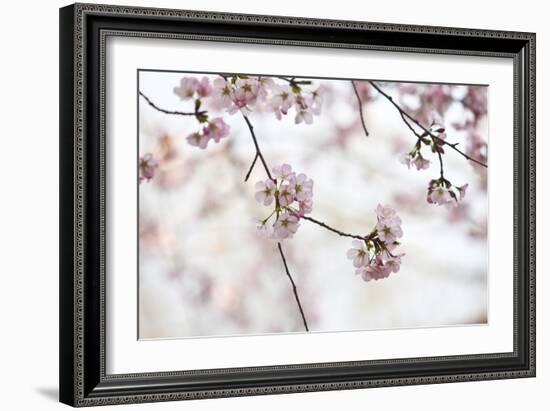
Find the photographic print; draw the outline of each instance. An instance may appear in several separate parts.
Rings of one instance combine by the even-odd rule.
[[[488,86],[481,84],[440,84],[368,79],[313,78],[303,74],[264,75],[260,73],[209,73],[145,70],[137,72],[138,114],[137,193],[138,199],[139,263],[138,330],[140,339],[185,338],[313,332],[334,332],[418,327],[484,326],[488,321],[488,247],[487,243],[488,207]]]

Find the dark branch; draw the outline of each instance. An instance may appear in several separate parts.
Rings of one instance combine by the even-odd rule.
[[[309,331],[308,325],[306,320],[300,300],[298,295],[296,286],[294,281],[289,271],[286,259],[280,242],[277,243],[277,244],[284,266],[286,274],[288,277],[292,285],[294,296],[298,306],[303,322],[306,331]]]
[[[244,180],[247,181],[256,162],[259,157],[262,163],[266,173],[270,180],[274,180],[273,179],[266,162],[261,151],[255,134],[254,129],[250,121],[246,115],[241,112],[242,115],[248,127],[256,150],[256,154],[254,159]],[[280,243],[278,243],[279,252],[283,261],[284,266],[286,274],[292,284],[294,296],[298,306],[306,331],[310,332],[307,323],[301,304],[298,294],[296,286],[292,277],[290,273],[284,253],[282,247]]]
[[[256,151],[256,156],[259,157],[262,163],[267,175],[272,181],[273,179],[270,172],[266,162],[260,149],[258,143],[253,127],[250,121],[247,116],[243,113],[241,112],[242,115],[249,129]]]
[[[259,156],[257,152],[256,154],[253,161],[250,166],[248,171],[245,177],[244,181],[247,182],[256,163]]]
[[[192,116],[200,115],[206,113],[206,111],[190,112],[174,111],[168,110],[161,108],[154,103],[144,94],[140,91],[139,90],[139,95],[144,98],[147,103],[156,110],[163,113],[171,115]]]
[[[411,121],[416,125],[423,130],[425,134],[431,137],[432,141],[437,142],[442,145],[446,145],[457,152],[461,155],[468,160],[486,168],[487,168],[487,165],[469,156],[461,150],[457,148],[458,143],[450,143],[436,136],[428,129],[424,126],[418,121],[399,106],[393,99],[393,98],[386,93],[378,86],[372,81],[368,82],[383,96],[398,110],[403,120],[406,118]],[[404,121],[418,138],[422,137],[412,128],[408,121]]]
[[[290,86],[301,85],[311,85],[313,81],[309,80],[297,80],[293,77],[291,78],[287,78],[282,76],[278,76],[277,78],[284,81],[288,82]]]
[[[352,79],[351,83],[353,87],[358,103],[358,109],[359,111],[361,124],[366,136],[368,137],[369,133],[367,129],[363,113],[363,104],[356,86],[354,81]]]
[[[334,228],[330,226],[325,223],[308,216],[303,215],[305,216],[301,216],[301,219],[304,219],[309,221],[322,227],[339,235],[343,237],[356,238],[354,239],[364,240],[367,238],[366,237],[354,234],[346,233]]]
[[[444,170],[442,157],[440,149],[437,145],[437,144],[433,137],[432,136],[432,141],[435,147],[437,153],[440,166],[440,176],[443,180],[444,176]]]

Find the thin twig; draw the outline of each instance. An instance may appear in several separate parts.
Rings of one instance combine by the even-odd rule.
[[[321,221],[315,219],[315,218],[307,216],[304,215],[299,218],[307,220],[322,227],[343,237],[346,237],[353,238],[361,240],[365,240],[365,238],[367,237],[354,234],[346,233],[332,227]]]
[[[440,166],[440,175],[441,179],[444,179],[444,170],[442,157],[440,149],[437,145],[436,141],[435,141],[433,136],[431,136],[435,149],[436,150]]]
[[[298,306],[303,322],[306,331],[309,331],[308,325],[304,314],[295,283],[289,271],[285,255],[284,253],[280,242],[277,243],[277,244],[284,266],[286,274],[288,277],[292,285],[294,296]]]
[[[245,114],[241,112],[242,116],[244,119],[249,129],[256,151],[256,156],[259,157],[262,163],[267,175],[272,181],[273,179],[270,172],[264,157],[260,150],[253,126],[248,118]]]
[[[204,114],[206,113],[206,111],[188,112],[177,111],[173,111],[161,108],[151,101],[145,94],[140,91],[139,90],[139,95],[145,99],[148,104],[156,110],[163,113],[173,115],[190,116],[194,116]]]
[[[247,182],[256,163],[259,156],[257,152],[256,154],[253,161],[250,166],[248,171],[245,177],[244,182]]]
[[[393,99],[393,98],[386,93],[378,86],[374,82],[369,80],[369,83],[383,96],[400,112],[402,119],[407,118],[424,131],[428,135],[429,135],[434,142],[436,141],[441,144],[450,147],[461,155],[468,160],[486,168],[489,166],[469,156],[461,150],[457,148],[458,143],[450,143],[436,136],[428,129],[424,126],[417,120],[400,107]],[[405,122],[412,131],[412,126],[406,121]],[[420,138],[419,134],[413,130],[413,132],[416,136]]]
[[[354,81],[352,79],[351,81],[358,103],[358,108],[360,116],[361,124],[366,136],[368,137],[369,133],[367,129],[363,113],[363,106],[362,101]]]
[[[295,77],[289,78],[284,77],[282,76],[278,76],[277,78],[284,81],[288,82],[290,86],[301,85],[311,85],[313,81],[309,80],[296,80]]]

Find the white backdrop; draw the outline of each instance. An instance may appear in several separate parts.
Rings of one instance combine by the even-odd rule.
[[[66,3],[59,1],[28,1],[3,6],[5,14],[11,16],[1,25],[2,59],[0,83],[3,94],[0,100],[2,120],[1,130],[3,147],[0,169],[3,184],[0,206],[0,238],[1,271],[4,282],[0,292],[2,335],[0,355],[2,392],[0,403],[3,409],[60,409],[64,406],[57,403],[57,310],[58,288],[57,272],[58,256],[58,140],[57,88],[58,84],[58,7]],[[188,403],[129,406],[116,409],[166,409],[214,410],[224,407],[228,409],[334,408],[342,405],[395,408],[406,405],[410,408],[460,410],[466,408],[516,409],[528,404],[534,409],[543,409],[544,390],[550,383],[549,358],[544,348],[548,343],[550,303],[543,296],[548,284],[545,274],[550,266],[539,256],[538,273],[538,377],[533,379],[422,386],[203,401]],[[537,31],[538,86],[538,116],[550,110],[549,99],[541,92],[548,89],[548,80],[541,75],[548,72],[550,53],[550,32],[540,6],[533,0],[524,1],[520,9],[515,2],[508,7],[499,2],[499,12],[495,13],[495,6],[470,0],[444,5],[436,1],[410,2],[373,2],[363,6],[350,0],[310,4],[286,0],[263,4],[257,1],[189,0],[185,2],[170,0],[129,1],[123,2],[113,0],[112,3],[164,7],[290,15],[330,18],[532,31]],[[542,234],[550,226],[546,214],[538,212],[539,252],[543,256],[546,241]],[[548,187],[540,183],[538,194],[539,212],[548,201]],[[538,162],[539,182],[550,171],[548,163]],[[538,136],[550,135],[548,123],[538,121]],[[539,157],[550,148],[547,139],[540,138],[538,144]]]

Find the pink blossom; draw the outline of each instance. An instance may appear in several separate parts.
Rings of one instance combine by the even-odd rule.
[[[280,166],[273,167],[272,171],[275,178],[282,181],[288,181],[290,176],[293,174],[291,165],[285,163]]]
[[[294,201],[295,197],[295,193],[292,187],[288,184],[283,184],[285,185],[281,185],[278,191],[278,196],[279,204],[282,206],[288,206]]]
[[[159,165],[158,161],[157,161],[150,152],[140,158],[139,165],[139,171],[140,173],[139,178],[139,182],[144,181],[148,182],[155,176],[155,172]]]
[[[283,239],[290,238],[295,234],[299,226],[299,219],[295,216],[288,213],[282,213],[278,218],[273,227],[274,231],[274,237],[279,239]]]
[[[389,206],[384,206],[379,204],[376,209],[377,219],[377,224],[370,234],[364,237],[364,241],[353,240],[353,249],[348,250],[347,255],[348,259],[352,259],[357,274],[361,276],[365,281],[376,280],[388,277],[392,272],[395,273],[399,271],[403,254],[394,255],[392,252],[396,249],[399,244],[396,240],[404,235],[401,227],[402,221],[393,208]]]
[[[274,182],[269,179],[264,181],[260,181],[256,183],[255,188],[257,191],[255,194],[255,198],[258,202],[262,203],[266,206],[270,205],[273,202],[276,188]]]
[[[422,156],[420,152],[415,153],[405,153],[399,156],[399,160],[401,163],[406,165],[410,169],[411,165],[414,165],[417,170],[429,169],[430,161],[426,159]]]
[[[321,86],[311,93],[311,99],[309,103],[312,113],[316,115],[320,115],[321,114],[322,102],[322,97],[325,92],[325,88]]]
[[[295,193],[295,197],[297,201],[304,201],[312,197],[313,179],[308,179],[306,175],[302,173],[297,175],[291,176],[289,181],[292,189]]]
[[[243,88],[237,88],[233,93],[231,97],[233,104],[228,111],[229,114],[233,114],[240,110],[242,112],[245,114],[249,114],[252,110],[248,105],[252,103],[254,95],[247,93]]]
[[[258,231],[263,238],[269,239],[273,238],[273,227],[271,227],[264,221],[259,220],[261,221],[257,221],[256,227]]]
[[[269,92],[275,85],[273,78],[269,77],[263,77],[261,76],[257,78],[257,87],[256,92],[257,98],[262,100],[266,100],[269,94]]]
[[[209,97],[212,91],[212,87],[209,81],[209,77],[203,77],[198,83],[196,87],[196,91],[200,98],[201,97]]]
[[[312,212],[313,203],[311,197],[299,202],[299,208],[298,212],[299,216],[303,216]]]
[[[255,187],[257,191],[255,195],[256,200],[267,206],[272,204],[274,199],[276,200],[273,212],[269,216],[265,221],[268,221],[275,214],[278,216],[292,216],[291,221],[299,222],[299,219],[312,211],[313,203],[312,199],[313,195],[313,180],[308,178],[305,174],[301,173],[297,175],[289,164],[283,164],[273,168],[273,173],[275,180],[270,179],[256,183]],[[287,224],[286,219],[281,220],[278,217],[275,226],[278,227],[279,231],[283,230],[282,234],[275,234],[275,238],[282,238],[279,236],[287,233],[284,230]],[[293,234],[299,225],[291,226],[290,230]]]
[[[216,78],[213,82],[212,99],[214,106],[221,108],[227,108],[231,106],[232,102],[232,88],[230,84],[225,79],[221,78]]]
[[[413,163],[417,169],[418,170],[428,169],[430,164],[430,161],[426,159],[423,158],[419,153],[416,157]]]
[[[441,205],[449,203],[453,200],[447,189],[441,186],[438,186],[438,187],[428,192],[427,201],[434,204]]]
[[[391,219],[383,219],[379,220],[376,226],[380,240],[386,243],[392,243],[398,238],[403,237],[403,232],[401,228],[401,219],[397,216]]]
[[[235,88],[231,96],[233,104],[228,111],[231,115],[240,110],[242,112],[246,114],[252,112],[251,107],[256,101],[258,89],[258,80],[251,78],[238,78],[235,83]]]
[[[468,186],[468,184],[465,184],[459,187],[456,187],[458,191],[460,196],[460,200],[463,200],[466,194],[466,190]]]
[[[370,265],[366,266],[360,267],[356,270],[356,274],[361,275],[362,279],[367,282],[373,280],[378,280],[386,278],[391,274],[391,268],[384,264],[384,263],[379,255]]]
[[[297,95],[295,99],[295,106],[297,113],[295,117],[295,123],[299,124],[303,122],[306,124],[313,124],[313,117],[311,105],[314,100],[310,97],[305,97],[301,95]]]
[[[269,101],[268,108],[275,113],[276,117],[280,120],[282,117],[282,115],[286,115],[294,103],[294,95],[290,86],[286,85],[277,85],[277,84],[273,86],[273,95]]]
[[[192,77],[185,77],[181,79],[179,87],[175,87],[173,90],[176,95],[180,97],[181,100],[186,100],[192,98],[197,89],[199,82],[196,78]]]
[[[198,133],[200,132],[195,132],[186,137],[187,142],[191,145],[194,146],[198,147],[202,149],[206,149],[207,146],[210,139],[210,137],[204,134]]]
[[[378,220],[392,220],[395,216],[396,218],[397,214],[396,210],[391,207],[387,205],[384,205],[378,204],[375,210]]]
[[[401,257],[405,254],[401,254],[396,256],[391,257],[386,260],[385,264],[391,272],[395,273],[399,272],[401,264]]]
[[[366,245],[364,241],[354,240],[352,241],[353,248],[349,249],[346,254],[348,259],[353,260],[353,265],[357,268],[369,265],[369,252]]]
[[[217,143],[223,138],[228,136],[230,127],[225,122],[222,117],[218,117],[208,122],[208,124],[203,130],[204,135],[212,139]]]
[[[248,97],[249,101],[254,101],[257,97],[260,86],[258,79],[251,77],[244,78],[240,76],[235,83],[238,90],[242,90]]]

